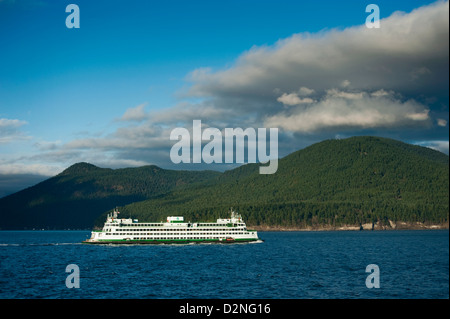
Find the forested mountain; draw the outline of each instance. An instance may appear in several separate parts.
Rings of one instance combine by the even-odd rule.
[[[388,224],[389,220],[397,221],[432,223],[448,223],[449,201],[449,164],[447,155],[427,148],[412,145],[389,139],[373,137],[354,137],[342,140],[327,140],[291,154],[280,160],[277,173],[270,175],[259,175],[258,164],[248,164],[227,172],[203,184],[181,191],[175,191],[163,197],[131,204],[121,208],[125,215],[129,215],[142,220],[164,220],[168,214],[184,215],[188,220],[212,220],[226,215],[231,206],[241,213],[249,225],[260,225],[292,227],[301,227],[325,225],[354,225],[375,222]]]
[[[28,189],[0,199],[0,227],[4,229],[37,228],[89,228],[103,223],[106,212],[119,205],[122,217],[138,218],[142,221],[160,221],[171,215],[184,216],[187,221],[213,221],[219,217],[225,217],[231,207],[241,213],[249,226],[317,227],[324,225],[355,225],[374,222],[387,224],[391,221],[419,222],[433,224],[448,223],[449,203],[449,164],[447,155],[430,149],[389,139],[374,137],[354,137],[341,140],[327,140],[293,153],[279,160],[277,173],[270,175],[259,175],[259,164],[248,164],[223,173],[208,171],[178,171],[166,170],[153,166],[113,170],[101,168],[85,163],[80,163],[72,166],[60,174]]]
[[[125,205],[137,201],[159,196],[179,187],[206,180],[221,174],[214,171],[183,171],[165,170],[155,166],[147,166],[136,168],[114,169],[102,168],[86,163],[78,163],[70,167],[59,174],[34,186],[0,199],[0,229],[46,228],[55,229],[80,228],[91,228],[98,215],[118,205]]]

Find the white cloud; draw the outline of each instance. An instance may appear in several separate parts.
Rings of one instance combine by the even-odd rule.
[[[335,89],[331,89],[326,92],[328,97],[334,97],[348,99],[356,100],[357,99],[363,99],[366,94],[365,92],[350,92],[342,91]]]
[[[341,82],[341,86],[342,88],[346,88],[350,86],[351,83],[349,82],[351,81],[345,80]]]
[[[417,112],[409,113],[406,114],[405,117],[414,121],[424,121],[428,119],[429,119],[429,111],[430,110],[426,109],[425,110]]]
[[[21,130],[21,127],[29,123],[24,121],[16,119],[12,119],[0,118],[0,144],[7,144],[19,140],[29,139],[30,137],[25,135]]]
[[[277,101],[282,103],[285,105],[290,105],[288,106],[303,104],[313,103],[314,101],[313,99],[309,98],[300,98],[298,94],[294,93],[290,93],[290,94],[283,93],[282,96],[281,96],[277,98]]]
[[[351,83],[354,88],[387,87],[409,89],[411,74],[419,75],[428,74],[432,86],[444,71],[440,68],[448,64],[448,2],[439,2],[418,9],[408,14],[396,13],[382,21],[382,28],[375,30],[360,26],[339,30],[335,29],[315,34],[296,34],[271,46],[255,47],[243,54],[231,68],[213,73],[209,68],[193,71],[191,94],[197,96],[220,95],[234,95],[244,92],[248,94],[260,94],[264,91],[271,92],[276,86],[286,92],[294,91],[295,87],[304,86],[311,87],[317,91],[331,88],[339,84],[347,86]]]
[[[298,90],[298,95],[303,96],[308,96],[316,92],[312,89],[310,89],[306,87],[300,87],[299,92]]]
[[[449,141],[445,141],[438,140],[434,141],[425,141],[414,143],[421,146],[428,147],[435,150],[439,151],[448,155],[449,153]]]
[[[27,123],[28,122],[15,119],[11,119],[1,118],[0,121],[0,129],[17,128],[27,124]]]
[[[444,127],[447,126],[447,122],[448,124],[447,120],[439,118],[438,120],[437,118],[437,122],[438,126]]]
[[[300,87],[300,89],[296,92],[289,93],[284,93],[280,96],[277,99],[277,101],[289,106],[296,105],[312,103],[315,101],[312,98],[306,97],[311,95],[315,93],[315,91],[306,87]],[[274,92],[279,92],[280,90],[278,89]]]
[[[177,125],[185,123],[192,125],[192,120],[197,119],[201,119],[217,121],[221,121],[227,118],[236,117],[236,112],[232,109],[219,108],[209,103],[196,103],[182,102],[174,106],[166,109],[153,112],[148,116],[151,123],[154,123],[168,125]]]
[[[192,84],[188,95],[203,98],[210,98],[211,105],[218,109],[234,110],[238,114],[247,114],[252,117],[255,123],[272,123],[295,132],[317,130],[321,127],[382,128],[401,128],[405,125],[416,125],[420,127],[431,118],[429,107],[408,97],[413,96],[417,100],[422,97],[432,97],[448,90],[449,31],[448,27],[449,1],[439,1],[433,4],[416,9],[409,13],[397,12],[382,20],[381,29],[368,29],[364,25],[347,28],[343,30],[334,29],[312,34],[307,33],[295,34],[270,46],[254,47],[240,56],[234,65],[224,70],[215,71],[205,68],[193,71],[190,78]],[[290,106],[289,111],[284,110],[280,113],[279,103]],[[386,106],[381,103],[382,97],[386,99]]]
[[[44,140],[34,143],[34,145],[41,151],[45,151],[58,149],[57,148],[62,145],[62,141],[58,140],[59,141],[42,141]]]
[[[289,109],[267,117],[265,123],[266,127],[277,127],[289,131],[304,133],[310,133],[318,131],[322,129],[339,128],[364,128],[385,127],[393,128],[398,126],[415,125],[419,121],[424,125],[429,125],[429,110],[421,104],[411,100],[403,101],[395,98],[393,94],[373,94],[365,92],[346,92],[332,89],[320,100],[305,107],[301,106]]]
[[[32,163],[0,163],[0,174],[10,175],[15,174],[31,174],[47,176],[53,176],[61,172],[64,168],[51,165],[40,164]]]
[[[371,93],[372,96],[378,97],[383,96],[387,96],[394,93],[394,92],[390,91],[392,92],[386,92],[385,90],[381,89],[377,91]]]
[[[146,119],[147,115],[144,108],[147,104],[148,103],[144,103],[132,108],[127,109],[121,118],[122,121],[142,121]]]

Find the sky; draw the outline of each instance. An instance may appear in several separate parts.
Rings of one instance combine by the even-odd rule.
[[[88,162],[101,167],[119,168],[153,164],[168,169],[231,169],[239,164],[174,164],[169,155],[175,141],[170,140],[170,132],[178,126],[192,131],[193,120],[201,120],[203,128],[278,128],[278,156],[282,157],[322,140],[364,135],[387,137],[449,153],[449,1],[359,1],[290,1],[286,0],[168,1],[0,0],[0,197],[59,173],[74,163]],[[368,28],[366,5],[375,3],[380,9],[380,28]],[[66,8],[71,3],[78,5],[80,28],[68,28]]]

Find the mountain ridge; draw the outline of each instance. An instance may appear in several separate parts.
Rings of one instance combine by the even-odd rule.
[[[170,215],[184,215],[187,220],[213,220],[226,214],[232,206],[241,213],[250,226],[262,228],[280,228],[317,229],[330,226],[334,227],[355,226],[366,224],[388,225],[392,222],[448,224],[448,156],[440,152],[390,139],[366,136],[337,140],[326,140],[294,152],[279,160],[278,171],[272,175],[259,175],[259,164],[246,164],[223,173],[211,171],[186,171],[166,170],[153,165],[136,168],[109,169],[82,162],[74,164],[59,174],[34,186],[0,199],[0,227],[4,229],[45,228],[55,229],[84,228],[101,225],[108,210],[120,205],[122,217],[130,216],[144,220],[161,220]]]
[[[158,196],[168,192],[174,188],[205,180],[220,173],[212,171],[177,171],[165,170],[153,165],[144,166],[136,168],[123,168],[117,169],[101,168],[89,163],[81,162],[72,165],[57,175],[25,189],[0,199],[0,229],[13,229],[48,228],[52,229],[85,228],[91,227],[97,215],[113,207]],[[15,211],[12,215],[6,213],[9,211]]]
[[[178,213],[194,220],[205,219],[213,220],[226,214],[231,206],[239,211],[251,226],[271,227],[318,228],[324,225],[358,225],[375,222],[387,224],[391,221],[448,223],[448,156],[440,152],[390,139],[374,137],[355,137],[341,140],[326,140],[290,154],[279,160],[278,171],[273,175],[258,175],[258,164],[247,164],[216,177],[219,182],[214,185],[197,186],[196,191],[173,192],[163,198],[133,203],[122,208],[125,213],[144,220],[161,220],[166,215]],[[190,208],[195,207],[195,212]]]

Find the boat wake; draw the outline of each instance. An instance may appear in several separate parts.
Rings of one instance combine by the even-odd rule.
[[[0,247],[15,247],[34,246],[54,246],[73,245],[81,245],[81,243],[80,243],[74,242],[76,243],[0,243]]]

